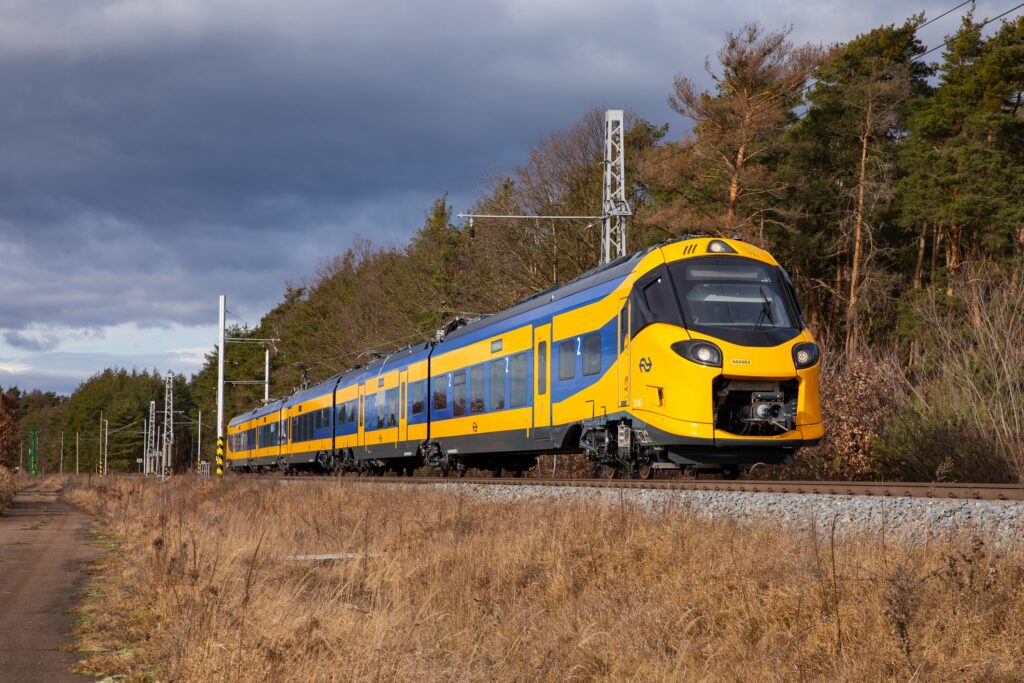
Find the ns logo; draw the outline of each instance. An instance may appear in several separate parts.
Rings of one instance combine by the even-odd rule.
[[[652,360],[648,357],[642,357],[639,362],[639,368],[641,372],[650,372],[653,366]]]

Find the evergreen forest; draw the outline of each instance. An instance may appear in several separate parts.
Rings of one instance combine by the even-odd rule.
[[[796,44],[789,30],[749,24],[727,34],[702,74],[679,74],[664,90],[676,120],[656,123],[627,110],[626,172],[633,215],[628,226],[630,252],[686,234],[735,236],[768,249],[790,273],[800,293],[807,322],[823,346],[823,392],[828,438],[771,476],[864,479],[1021,481],[1024,465],[1024,18],[994,21],[969,13],[942,46],[928,50],[917,37],[924,15],[869,31],[840,45]],[[281,339],[273,346],[271,396],[279,396],[434,333],[453,317],[492,314],[537,291],[569,281],[597,265],[600,222],[479,220],[471,226],[456,219],[446,195],[439,195],[407,242],[382,244],[363,237],[284,291],[280,303],[254,326],[233,328],[228,336]],[[26,429],[38,427],[46,470],[57,469],[55,438],[63,429],[65,472],[79,432],[83,463],[95,468],[101,412],[110,423],[110,466],[124,472],[137,467],[150,400],[162,408],[165,378],[158,372],[111,369],[94,376],[67,397],[8,389],[0,398],[0,459],[14,462]],[[539,139],[517,167],[489,176],[469,210],[485,214],[599,215],[605,135],[602,107]],[[203,410],[203,458],[212,457],[217,369],[215,352],[194,377],[174,377],[176,408],[182,411],[173,460],[180,471],[197,461],[197,411]],[[263,347],[243,343],[229,347],[228,375],[257,379],[263,372]],[[232,386],[225,411],[230,416],[259,405],[263,387]]]

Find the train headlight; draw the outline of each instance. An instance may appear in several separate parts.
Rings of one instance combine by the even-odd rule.
[[[738,253],[732,247],[722,240],[712,240],[708,245],[707,251],[710,253]]]
[[[712,367],[722,367],[722,353],[720,349],[712,343],[701,340],[691,340],[672,343],[671,349],[683,357],[695,363]]]
[[[817,363],[819,359],[819,349],[816,343],[801,343],[794,346],[792,351],[795,367],[799,369],[809,368]]]

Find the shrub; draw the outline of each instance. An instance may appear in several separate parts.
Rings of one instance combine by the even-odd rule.
[[[839,351],[823,353],[823,364],[820,380],[821,406],[827,435],[818,446],[802,449],[791,466],[765,471],[772,475],[797,479],[858,480],[875,479],[880,473],[881,466],[874,445],[885,430],[888,417],[905,402],[910,389],[896,352],[892,350],[863,352],[846,361]]]
[[[891,416],[878,448],[887,476],[924,480],[1012,482],[1024,478],[1024,273],[1017,271],[1006,275],[994,271],[988,278],[972,277],[957,284],[958,299],[935,291],[910,306],[913,327],[917,327],[920,353],[915,357],[912,391],[907,402]]]
[[[0,514],[3,514],[4,510],[10,505],[14,498],[16,490],[16,480],[15,476],[11,471],[4,467],[0,466]]]

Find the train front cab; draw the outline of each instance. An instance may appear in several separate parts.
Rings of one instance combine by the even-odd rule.
[[[639,276],[620,315],[621,365],[629,368],[622,389],[640,441],[655,448],[658,459],[678,465],[742,465],[787,462],[801,446],[815,444],[823,437],[818,392],[818,349],[801,318],[798,300],[784,272],[768,253],[740,241],[716,239],[678,241],[660,248],[664,262]]]

